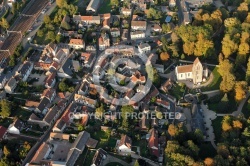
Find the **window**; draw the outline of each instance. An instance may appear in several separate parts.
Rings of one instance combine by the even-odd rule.
[[[182,79],[182,74],[180,76]]]

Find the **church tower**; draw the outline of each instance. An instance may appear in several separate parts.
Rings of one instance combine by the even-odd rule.
[[[193,65],[192,69],[193,81],[194,84],[198,84],[198,83],[202,82],[203,72],[203,67],[200,61],[199,62],[199,58],[197,57],[194,62]]]

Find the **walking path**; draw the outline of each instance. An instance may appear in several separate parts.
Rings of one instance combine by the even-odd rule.
[[[130,164],[129,164],[124,161],[113,156],[108,154],[106,159],[104,160],[102,165],[104,166],[109,163],[114,162],[116,162],[122,164],[124,166],[130,166]]]
[[[242,112],[242,110],[245,104],[248,100],[250,96],[250,94],[248,91],[246,97],[246,98],[241,101],[237,109],[238,110],[232,113],[233,116],[237,116],[241,114]]]
[[[217,147],[215,143],[215,139],[214,130],[212,124],[212,120],[216,119],[216,117],[217,117],[215,112],[210,110],[209,110],[207,105],[204,105],[203,101],[202,100],[201,107],[202,108],[204,112],[203,111],[204,115],[205,126],[208,130],[207,131],[208,139],[207,137],[205,141],[210,141],[212,145],[216,150],[217,148]]]
[[[132,158],[139,159],[139,158],[144,160],[148,163],[153,166],[159,166],[159,164],[147,158],[145,158],[141,156],[137,155],[139,154],[132,153],[131,156]]]

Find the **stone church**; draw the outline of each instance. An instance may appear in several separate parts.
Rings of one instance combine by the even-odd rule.
[[[208,69],[202,65],[198,57],[197,57],[194,62],[193,64],[189,65],[177,66],[175,69],[175,73],[178,81],[179,80],[193,80],[193,83],[196,84],[201,83],[205,77],[206,78],[208,75]]]

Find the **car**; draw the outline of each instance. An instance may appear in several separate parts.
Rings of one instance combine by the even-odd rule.
[[[47,9],[43,9],[41,13],[44,14],[45,14],[46,10]]]

